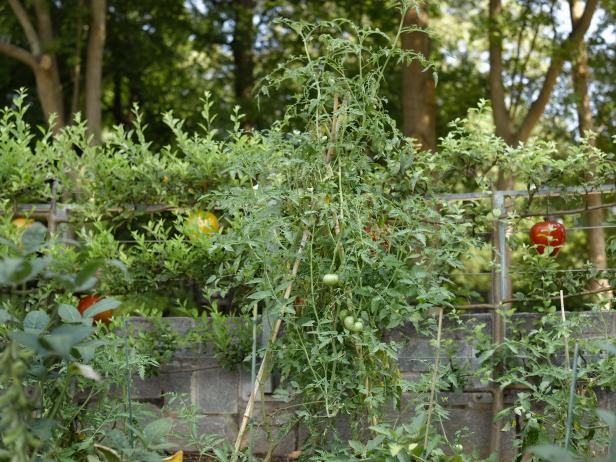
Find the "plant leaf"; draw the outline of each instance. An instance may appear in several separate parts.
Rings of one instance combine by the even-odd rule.
[[[78,310],[74,306],[66,304],[61,304],[59,308],[58,313],[62,320],[66,323],[78,323],[82,322],[82,317]]]
[[[97,302],[88,308],[83,314],[83,318],[92,318],[97,315],[105,311],[112,310],[116,309],[122,303],[114,299],[109,298],[105,298]]]
[[[24,319],[23,326],[26,332],[35,333],[39,333],[43,332],[48,325],[50,321],[49,315],[43,311],[39,310],[35,310],[28,313]]]

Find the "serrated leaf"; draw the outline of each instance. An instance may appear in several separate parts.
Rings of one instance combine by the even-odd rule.
[[[364,446],[361,443],[361,442],[354,440],[349,440],[348,443],[351,447],[357,454],[361,454],[364,450]]]
[[[154,421],[145,426],[143,430],[144,439],[150,444],[158,443],[170,432],[173,426],[173,421],[169,418],[162,418]]]
[[[371,451],[377,448],[384,441],[385,437],[384,435],[378,435],[373,438],[367,442],[366,447],[367,451]]]
[[[265,299],[270,298],[272,295],[271,291],[258,291],[248,296],[249,299],[257,301]]]
[[[403,446],[399,444],[390,444],[390,446],[389,447],[391,456],[394,457],[403,449]]]

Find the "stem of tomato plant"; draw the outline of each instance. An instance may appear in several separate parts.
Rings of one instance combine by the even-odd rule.
[[[434,367],[432,377],[426,425],[423,449],[425,452],[428,444],[429,432],[434,403],[436,386],[437,386],[438,373],[440,360],[440,349],[442,329],[443,312],[443,308],[439,306],[438,319],[438,326],[436,344],[436,354]]]
[[[130,368],[129,357],[129,349],[127,329],[126,324],[126,319],[123,322],[124,339],[125,361],[126,370],[127,378],[127,403],[129,418],[129,432],[130,444],[131,448],[134,448],[134,437],[132,428],[133,422],[132,397],[132,380]]]
[[[579,345],[576,341],[574,348],[574,354],[572,367],[571,380],[569,395],[568,409],[566,426],[565,443],[565,450],[568,450],[570,446],[570,442],[572,426],[573,416],[573,409],[575,397],[576,384],[577,378],[577,363],[578,359]]]
[[[251,386],[253,389],[255,385],[256,371],[256,365],[257,343],[257,310],[259,304],[255,303],[253,308],[252,329],[252,346],[251,369]],[[251,416],[250,422],[249,437],[249,449],[248,451],[249,461],[252,461],[253,457],[253,449],[254,441],[253,437],[254,425],[254,420]]]
[[[55,402],[54,406],[48,416],[48,419],[53,420],[59,410],[59,408],[65,397],[67,393],[68,388],[70,384],[70,378],[69,376],[67,383],[66,381],[63,385],[59,396]],[[68,370],[68,366],[67,364],[67,368]]]

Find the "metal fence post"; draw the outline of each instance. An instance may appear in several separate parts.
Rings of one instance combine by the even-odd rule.
[[[506,237],[506,221],[495,216],[493,228],[493,258],[494,268],[492,272],[492,283],[493,305],[500,305],[508,293],[507,286],[508,263]],[[497,383],[492,383],[493,400],[492,405],[492,417],[490,447],[491,452],[495,453],[499,462],[503,461],[502,440],[502,425],[500,420],[496,420],[497,414],[501,412],[504,407],[504,392]],[[502,344],[505,336],[505,320],[499,309],[498,307],[492,311],[492,332],[493,344],[495,348]],[[505,206],[505,196],[503,191],[494,191],[492,195],[492,209],[501,211],[497,214],[502,216]],[[501,373],[501,367],[497,367],[494,371],[495,378]]]

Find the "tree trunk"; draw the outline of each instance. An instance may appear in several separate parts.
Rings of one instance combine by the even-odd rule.
[[[435,105],[434,101],[435,91],[435,84],[431,73],[424,70],[420,62],[414,60],[409,64],[403,66],[402,87],[403,131],[406,136],[416,139],[421,145],[424,150],[436,152]],[[429,58],[431,49],[431,38],[427,33],[418,31],[403,33],[402,38],[402,48],[422,54],[425,58]],[[424,28],[428,27],[428,17],[425,3],[421,2],[417,8],[412,7],[407,10],[404,21],[405,26]]]
[[[92,138],[93,144],[99,144],[101,140],[102,71],[105,36],[106,8],[106,0],[91,0],[91,19],[87,55],[85,93],[85,111],[87,122],[88,133]]]
[[[54,129],[56,131],[63,127],[65,123],[64,103],[63,90],[60,78],[58,62],[56,55],[50,52],[55,46],[51,14],[47,0],[35,0],[33,2],[36,15],[38,36],[40,40],[41,50],[43,54],[39,62],[39,69],[35,69],[35,73],[40,100],[46,117],[49,118],[52,113],[56,113],[56,121]]]
[[[252,128],[254,125],[254,105],[252,95],[254,83],[254,44],[256,33],[253,23],[255,4],[254,0],[233,0],[233,5],[235,20],[232,48],[235,68],[235,76],[234,89],[237,100],[242,112],[245,116],[242,123],[243,128]]]
[[[579,132],[582,137],[589,131],[593,130],[594,126],[588,91],[588,73],[587,50],[583,40],[578,46],[576,55],[572,63],[572,79],[575,94]],[[587,226],[588,251],[591,262],[601,271],[607,268],[607,260],[604,231],[601,227],[603,223],[603,208],[587,212]],[[572,25],[576,27],[583,13],[583,3],[578,0],[569,0]],[[602,194],[589,194],[588,199],[588,206],[602,206]],[[593,281],[592,290],[610,286],[609,282],[604,278]],[[612,299],[612,292],[607,292],[608,298]],[[590,139],[590,143],[594,144],[594,139]]]
[[[62,89],[59,80],[57,69],[52,63],[51,59],[48,55],[44,55],[40,64],[33,68],[35,77],[38,96],[45,116],[47,120],[54,114],[55,119],[52,129],[55,133],[65,125]]]

